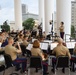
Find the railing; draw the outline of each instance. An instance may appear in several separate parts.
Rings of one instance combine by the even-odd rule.
[[[67,42],[67,38],[68,35],[70,41],[68,41],[69,42],[71,42],[72,39],[75,41],[76,41],[76,38],[72,38],[71,36],[70,34],[65,34],[65,42]]]

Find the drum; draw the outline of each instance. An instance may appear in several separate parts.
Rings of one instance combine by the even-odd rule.
[[[0,66],[5,65],[5,60],[4,55],[0,55]]]

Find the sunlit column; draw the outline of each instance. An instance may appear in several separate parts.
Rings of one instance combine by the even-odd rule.
[[[52,15],[54,11],[54,0],[39,0],[39,22],[42,22],[42,27],[44,32],[45,31],[47,33],[51,32],[51,25],[49,23],[50,20],[52,20]]]
[[[39,0],[39,23],[42,23],[42,31],[45,31],[45,2],[44,1],[46,0]]]
[[[57,9],[56,7],[57,11],[57,28],[59,28],[61,20],[62,21],[64,22],[65,31],[64,29],[65,33],[66,34],[70,34],[71,32],[71,1],[73,0],[56,0],[56,3],[57,7],[56,5]]]
[[[51,31],[51,25],[49,23],[51,19],[52,21],[52,14],[54,14],[54,0],[45,0],[45,29],[46,33],[52,32]]]
[[[22,30],[22,13],[21,4],[21,0],[14,0],[14,4],[15,14],[15,22],[16,30]]]

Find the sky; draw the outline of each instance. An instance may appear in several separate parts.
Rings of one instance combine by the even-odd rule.
[[[9,24],[10,21],[14,21],[14,0],[1,0],[0,3],[0,25],[4,23],[3,22],[7,20]],[[22,5],[23,4],[26,4],[28,8],[28,12],[36,14],[38,14],[38,0],[21,0]]]
[[[9,24],[11,22],[9,21],[14,21],[15,20],[14,17],[14,0],[1,0],[0,3],[0,25],[4,23],[3,22],[7,20]],[[23,4],[26,4],[28,8],[28,12],[31,13],[38,14],[39,13],[38,10],[39,10],[38,5],[38,0],[21,0],[22,5]],[[56,1],[57,0],[55,0],[55,1]],[[55,4],[55,6],[56,6],[56,5]]]

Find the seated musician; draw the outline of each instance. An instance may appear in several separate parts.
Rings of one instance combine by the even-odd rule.
[[[72,71],[75,71],[75,66],[74,62],[76,59],[76,42],[73,50],[73,54],[71,58],[71,61]]]
[[[14,42],[17,42],[19,39],[20,34],[21,35],[24,36],[22,29],[21,31],[17,30],[16,35],[14,38]]]
[[[7,37],[6,36],[6,32],[4,30],[1,34],[1,35],[3,39],[3,41],[1,47],[5,47],[8,43]]]
[[[44,36],[43,35],[41,36],[38,37],[39,42],[44,42]]]
[[[55,72],[55,70],[56,58],[59,56],[68,56],[70,60],[71,56],[70,53],[68,49],[68,48],[63,45],[63,40],[60,38],[57,39],[58,44],[57,47],[54,48],[52,53],[56,55],[56,56],[57,57],[52,59],[52,63],[53,67],[52,72]],[[65,71],[64,67],[62,70],[63,74]]]
[[[24,35],[20,34],[18,40],[18,42],[22,43],[23,41],[23,36]]]
[[[28,41],[28,36],[24,36],[23,41],[23,43],[22,44],[26,46],[28,46],[29,42]]]
[[[45,40],[46,38],[46,33],[44,31],[43,34],[42,34],[44,38]]]
[[[0,49],[3,41],[3,40],[2,36],[0,36]]]
[[[29,37],[31,36],[31,34],[29,30],[27,30],[25,35]]]
[[[1,35],[0,37],[0,51],[4,50],[3,49],[1,46],[3,42],[3,39]]]
[[[76,57],[76,42],[75,44],[75,47],[74,48],[73,53]]]
[[[36,39],[33,43],[33,48],[31,50],[32,55],[35,56],[40,56],[42,58],[43,62],[42,65],[43,63],[43,75],[46,75],[48,72],[47,73],[48,69],[48,63],[45,61],[47,57],[48,56],[44,55],[44,54],[40,48],[40,42],[37,40]],[[44,59],[44,57],[45,57],[45,58]]]
[[[21,49],[19,43],[17,43],[18,45],[18,49],[13,46],[12,46],[14,42],[13,38],[11,37],[9,37],[8,40],[8,45],[6,46],[4,52],[5,50],[5,53],[10,55],[12,59],[14,65],[15,63],[16,65],[16,70],[19,70],[20,68],[20,64],[22,64],[22,70],[21,71],[22,73],[26,71],[26,65],[27,59],[25,58],[20,58],[16,55],[21,53]]]
[[[25,36],[28,36],[28,41],[31,41],[32,39],[31,35],[31,31],[27,30]]]
[[[58,37],[57,33],[55,33],[54,40],[55,41],[57,41]]]

